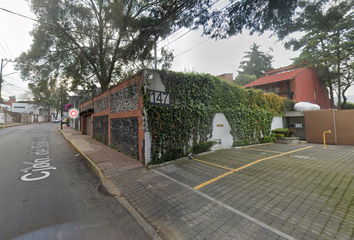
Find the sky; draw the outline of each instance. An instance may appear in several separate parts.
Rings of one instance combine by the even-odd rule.
[[[171,70],[176,71],[193,71],[201,73],[209,73],[213,75],[220,75],[226,73],[233,73],[234,78],[236,77],[239,64],[246,52],[254,42],[260,45],[260,50],[274,56],[272,66],[276,68],[284,67],[292,64],[292,58],[298,57],[299,53],[284,49],[282,42],[278,42],[276,37],[271,37],[271,33],[266,33],[260,36],[256,35],[251,36],[246,32],[228,39],[215,41],[206,36],[202,37],[201,30],[193,31],[181,37],[179,37],[189,30],[181,30],[170,36],[167,40],[158,43],[157,48],[158,49],[166,45],[172,50],[175,56]],[[1,59],[14,59],[22,53],[28,50],[32,41],[29,33],[33,28],[34,21],[0,10],[0,55]],[[21,100],[21,96],[25,90],[28,90],[27,86],[28,82],[22,80],[14,68],[14,63],[8,62],[3,69],[3,76],[2,98],[6,99],[10,96],[15,95],[17,100]],[[34,14],[30,12],[28,4],[25,0],[0,0],[0,7],[32,18],[36,18]],[[222,7],[226,0],[220,0],[220,3],[216,4],[215,7]],[[352,86],[347,95],[354,95],[354,89]],[[4,76],[8,74],[12,75]]]

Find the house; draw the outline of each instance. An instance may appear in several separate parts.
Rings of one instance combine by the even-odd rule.
[[[328,95],[328,91],[324,84],[318,78],[316,69],[314,67],[310,68],[306,67],[303,67],[299,66],[289,66],[273,70],[266,72],[266,76],[258,79],[242,87],[245,88],[256,88],[261,89],[266,92],[274,93],[287,98],[296,102],[308,102],[312,103],[317,104],[323,109],[327,109],[331,108],[330,100]]]
[[[233,73],[226,73],[224,74],[216,76],[218,77],[232,84],[233,84],[234,79],[233,77]]]

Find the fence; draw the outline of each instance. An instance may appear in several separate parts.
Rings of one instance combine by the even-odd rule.
[[[323,143],[323,132],[326,131],[331,130],[331,134],[326,134],[326,141],[328,144],[349,145],[354,145],[354,110],[321,110],[317,111],[306,111],[305,114],[306,140],[310,143]]]

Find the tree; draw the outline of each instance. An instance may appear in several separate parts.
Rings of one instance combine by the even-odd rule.
[[[354,31],[353,9],[354,4],[351,2],[341,2],[339,5],[332,6],[327,9],[321,8],[315,3],[300,15],[296,24],[307,34],[298,39],[292,39],[286,43],[286,47],[295,50],[302,50],[302,52],[295,62],[298,63],[306,61],[309,66],[316,66],[320,78],[330,90],[330,96],[332,100],[332,107],[334,107],[333,100],[335,91],[338,97],[338,105],[339,109],[346,104],[346,98],[345,93],[354,83],[353,73],[354,69],[354,54],[353,56],[354,45],[353,41]],[[341,101],[342,97],[344,101]]]
[[[243,0],[241,1],[232,1],[227,7],[220,10],[216,10],[212,13],[207,21],[203,22],[203,30],[204,34],[209,35],[213,38],[227,38],[242,33],[245,29],[250,31],[251,34],[257,33],[262,34],[267,31],[270,31],[277,35],[280,39],[283,39],[291,33],[298,30],[296,23],[298,17],[298,13],[306,9],[312,5],[312,1],[306,0]],[[325,6],[331,0],[320,0],[316,1],[320,7]]]
[[[47,112],[49,117],[51,114],[51,109],[53,108],[57,111],[53,115],[54,118],[57,119],[58,114],[61,109],[61,100],[63,99],[64,102],[67,102],[68,98],[68,93],[65,91],[61,91],[60,87],[57,86],[55,80],[51,79],[48,83],[47,81],[42,81],[36,84],[34,83],[29,83],[28,86],[30,90],[30,94],[27,93],[26,95],[28,99],[32,103],[39,107],[43,107]]]
[[[21,72],[23,78],[32,82],[48,81],[49,78],[65,78],[71,80],[72,90],[80,86],[90,89],[94,88],[95,84],[99,83],[102,91],[107,90],[111,82],[116,82],[128,71],[134,66],[148,66],[152,58],[152,50],[158,39],[168,36],[170,32],[182,26],[190,27],[203,21],[209,1],[193,0],[184,1],[180,0],[142,0],[73,0],[69,1],[63,0],[29,0],[32,12],[36,15],[38,20],[32,32],[33,42],[29,50],[21,55],[17,60],[17,67]],[[165,50],[161,52],[167,61],[171,61],[171,53]]]
[[[264,76],[265,72],[273,69],[271,65],[273,57],[269,54],[259,50],[260,46],[255,43],[253,43],[250,48],[250,51],[244,53],[247,54],[243,58],[244,60],[240,62],[239,68],[242,71],[238,71],[238,75],[235,79],[235,83],[242,86],[259,78]]]

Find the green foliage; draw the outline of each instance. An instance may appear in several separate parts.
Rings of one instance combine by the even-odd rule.
[[[179,1],[161,0],[157,1],[95,0],[88,1],[72,0],[68,1],[60,0],[29,0],[28,4],[38,20],[31,32],[33,42],[29,50],[21,55],[17,60],[17,69],[21,70],[22,78],[34,82],[41,80],[47,80],[48,76],[57,76],[61,79],[69,79],[73,90],[80,86],[87,89],[94,89],[98,82],[103,92],[107,90],[110,83],[122,79],[126,72],[139,67],[143,68],[152,66],[153,60],[152,50],[156,42],[166,37],[175,30],[181,27],[190,27],[195,22],[201,22],[204,15],[208,14],[209,1]],[[173,55],[166,48],[162,48],[158,63],[166,68],[173,59]]]
[[[211,147],[217,143],[214,141],[208,141],[206,142],[202,142],[194,144],[192,148],[192,152],[195,154],[201,153],[204,152],[210,151]]]
[[[284,138],[284,134],[273,134],[272,136],[276,138],[276,139],[283,138]]]
[[[259,50],[260,45],[253,43],[248,52],[245,52],[246,55],[243,57],[243,61],[241,61],[239,67],[242,71],[239,71],[239,75],[238,76],[242,77],[242,75],[246,74],[251,75],[255,75],[256,79],[264,76],[266,71],[272,70],[273,69],[271,65],[271,63],[273,58],[274,57],[269,54]],[[236,77],[236,81],[238,82],[238,78]]]
[[[295,51],[302,51],[300,55],[296,60],[295,63],[307,62],[308,67],[314,66],[317,68],[319,77],[329,89],[331,99],[334,100],[334,92],[336,92],[339,100],[339,109],[345,105],[346,100],[345,93],[354,83],[354,66],[353,51],[354,19],[353,17],[354,1],[339,1],[330,5],[326,8],[320,8],[318,2],[314,2],[308,6],[307,10],[299,14],[297,25],[305,34],[300,39],[291,39],[284,46]]]
[[[265,136],[259,139],[260,144],[261,143],[267,143],[274,142],[276,141],[276,137],[274,136]]]
[[[265,93],[261,90],[245,89],[221,80],[208,74],[198,74],[192,73],[188,74],[165,71],[160,71],[161,79],[165,86],[167,92],[171,92],[171,104],[169,108],[160,107],[149,104],[150,98],[150,93],[148,89],[144,90],[144,85],[142,89],[144,92],[144,106],[148,122],[148,128],[152,138],[151,155],[152,163],[160,163],[178,157],[184,156],[191,151],[190,145],[207,142],[211,137],[213,119],[216,113],[223,113],[227,119],[231,127],[231,134],[235,140],[240,140],[243,144],[250,143],[256,143],[260,135],[264,136],[270,134],[270,128],[273,117],[283,114],[284,102],[282,97],[274,94]]]
[[[69,117],[66,117],[65,122],[67,125],[69,122]]]
[[[284,101],[284,112],[294,111],[294,108],[295,102],[289,99],[285,98]]]
[[[346,104],[341,108],[344,109],[354,109],[354,103],[346,102]]]
[[[234,84],[236,84],[240,86],[243,86],[257,79],[257,76],[255,75],[245,74],[241,72],[239,72],[239,73],[236,77],[234,81]]]
[[[295,130],[290,129],[286,128],[280,128],[272,130],[272,133],[277,134],[275,135],[279,134],[280,136],[280,134],[284,136],[282,137],[291,137],[295,134]],[[277,137],[276,135],[277,139],[279,136]]]

